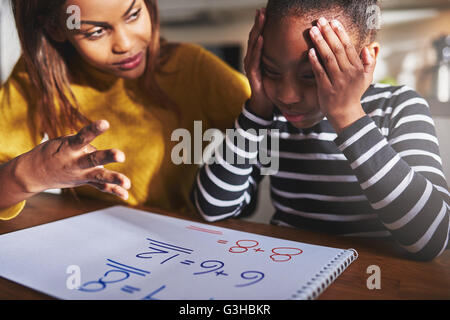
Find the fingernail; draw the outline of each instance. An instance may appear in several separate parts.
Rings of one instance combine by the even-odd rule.
[[[316,57],[316,53],[314,48],[312,48],[312,50],[311,48],[309,52],[312,57]]]
[[[124,182],[123,187],[128,190],[131,188],[131,181],[128,179],[127,178]]]
[[[100,121],[97,125],[97,128],[101,131],[107,130],[109,128],[109,124],[108,121],[104,120]]]
[[[123,163],[125,162],[125,155],[122,153],[118,153],[116,156],[116,162]]]
[[[320,35],[320,30],[315,26],[311,28],[313,29],[312,30],[313,34],[318,35]]]
[[[338,28],[336,29],[341,29],[341,25],[338,20],[333,20],[331,23],[333,27]]]
[[[328,22],[324,17],[322,17],[318,20],[320,21],[318,21],[321,26],[326,26]]]

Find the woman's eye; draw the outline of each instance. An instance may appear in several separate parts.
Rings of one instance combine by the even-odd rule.
[[[136,10],[133,14],[131,14],[127,20],[127,22],[131,22],[137,20],[139,17],[142,9],[140,9]]]
[[[86,38],[90,40],[96,40],[103,36],[104,32],[104,29],[98,29],[93,32],[87,33],[85,35]]]

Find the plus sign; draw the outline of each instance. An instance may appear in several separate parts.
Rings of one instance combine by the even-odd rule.
[[[228,276],[228,274],[226,274],[222,269],[221,271],[217,271],[216,274],[217,276],[221,275],[226,276]]]
[[[263,252],[265,251],[260,248],[256,248],[258,249],[252,249],[256,252]]]

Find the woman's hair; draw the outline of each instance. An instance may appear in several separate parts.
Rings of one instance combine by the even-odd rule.
[[[324,11],[332,12],[336,14],[341,15],[345,18],[349,19],[348,21],[352,26],[353,31],[357,32],[359,38],[359,42],[363,43],[367,41],[373,42],[376,37],[379,19],[379,13],[378,0],[268,0],[267,11],[267,15],[272,17],[281,18],[294,15],[294,16],[311,17],[320,15]]]
[[[76,50],[68,43],[61,44],[54,41],[49,35],[47,30],[60,27],[60,13],[65,12],[64,7],[66,0],[11,0],[13,11],[22,48],[22,54],[31,83],[35,90],[36,104],[36,111],[41,122],[37,124],[41,133],[47,133],[50,138],[55,138],[65,133],[68,129],[76,131],[91,121],[79,112],[78,104],[74,94],[71,89],[70,84],[71,75],[68,65],[68,56]],[[161,104],[165,107],[172,104],[170,100],[156,83],[155,72],[159,71],[162,64],[167,60],[172,46],[160,39],[159,18],[157,0],[145,0],[151,18],[152,30],[152,37],[148,54],[148,65],[145,77],[145,83],[148,91],[156,97]]]

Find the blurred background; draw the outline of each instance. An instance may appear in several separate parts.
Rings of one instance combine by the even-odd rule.
[[[381,45],[381,51],[375,75],[375,81],[394,84],[408,85],[416,90],[429,101],[433,117],[435,121],[440,144],[443,163],[446,177],[450,178],[450,0],[382,0],[381,5],[382,12],[381,27],[378,38]],[[242,63],[246,50],[248,34],[253,24],[255,10],[264,6],[267,0],[159,0],[162,24],[162,35],[171,41],[198,43],[226,61],[235,68],[242,72]],[[0,0],[0,80],[5,81],[20,54],[20,50],[8,0]],[[251,219],[267,223],[273,210],[269,198],[268,179],[264,179],[259,209],[260,213]]]

